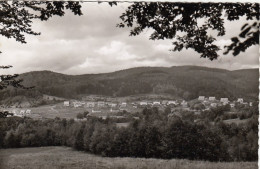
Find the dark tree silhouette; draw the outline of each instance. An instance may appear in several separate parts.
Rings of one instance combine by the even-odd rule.
[[[65,10],[68,9],[72,11],[76,15],[82,15],[81,9],[81,5],[77,2],[67,1],[55,1],[51,2],[47,1],[0,1],[0,23],[1,27],[0,30],[0,35],[4,36],[8,38],[13,38],[17,41],[22,43],[26,43],[25,39],[24,34],[38,35],[41,33],[35,32],[31,29],[31,24],[34,19],[47,20],[54,15],[61,16],[65,15]]]
[[[130,27],[134,28],[130,32],[130,36],[134,36],[138,35],[147,28],[151,28],[155,31],[150,35],[150,40],[169,39],[173,40],[174,47],[171,51],[180,51],[184,48],[188,49],[190,48],[199,53],[202,58],[207,58],[211,60],[217,59],[219,56],[217,52],[221,49],[215,44],[216,38],[208,34],[208,30],[214,30],[218,32],[217,36],[221,36],[225,35],[224,19],[225,17],[230,21],[238,20],[245,15],[247,20],[255,20],[255,22],[251,25],[247,23],[241,28],[241,32],[238,36],[231,39],[232,43],[228,46],[226,46],[226,51],[223,53],[226,54],[232,51],[234,56],[238,55],[240,52],[244,52],[247,48],[253,45],[259,44],[259,3],[193,3],[151,2],[153,3],[145,2],[139,2],[131,4],[128,8],[120,17],[122,22],[117,25],[119,27]],[[205,20],[201,25],[200,19]]]
[[[21,43],[26,43],[24,34],[37,35],[41,34],[37,32],[34,32],[31,28],[31,24],[34,19],[39,19],[43,21],[47,20],[54,15],[61,16],[65,14],[66,9],[70,10],[76,15],[82,15],[80,2],[66,1],[56,1],[52,2],[46,1],[0,1],[0,35],[1,35],[7,38],[13,38],[17,41]],[[33,87],[24,87],[21,83],[23,79],[18,79],[18,73],[13,75],[0,75],[0,90],[4,89],[10,86],[27,89],[31,88]],[[7,69],[13,66],[0,66],[0,69]],[[0,112],[0,116],[6,117],[8,115],[4,112]]]
[[[27,88],[22,85],[21,84],[22,80],[20,79],[16,79],[18,76],[18,74],[13,74],[15,75],[0,75],[0,90],[1,90],[8,87],[9,86],[24,88]],[[7,69],[13,66],[0,66],[0,69]]]
[[[31,29],[31,24],[34,19],[39,19],[43,21],[47,20],[54,15],[61,16],[65,14],[66,9],[70,10],[76,15],[82,15],[80,2],[64,1],[56,1],[52,2],[46,1],[0,1],[0,35],[9,38],[13,38],[17,41],[22,43],[26,43],[24,34],[37,35],[41,33],[35,32]],[[24,88],[26,88],[21,84],[22,80],[21,79],[17,80],[18,74],[13,75],[0,75],[0,90],[1,90],[9,86]],[[0,66],[0,69],[7,69],[13,66]]]

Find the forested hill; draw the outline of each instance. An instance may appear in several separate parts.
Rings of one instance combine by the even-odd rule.
[[[25,73],[20,76],[24,81],[23,84],[26,86],[35,86],[35,89],[27,90],[10,88],[0,92],[0,99],[3,99],[19,95],[25,96],[36,97],[45,94],[61,97],[70,98],[76,98],[85,94],[92,94],[112,96],[126,96],[140,94],[160,94],[167,93],[187,100],[196,98],[200,95],[222,97],[229,97],[230,99],[239,97],[248,98],[258,98],[258,83],[259,73],[258,69],[248,69],[232,71],[221,69],[193,66],[179,66],[177,67],[140,67],[123,70],[110,73],[98,74],[72,75],[68,75],[47,71],[38,71]]]

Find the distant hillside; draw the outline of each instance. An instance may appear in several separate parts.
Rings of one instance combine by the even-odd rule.
[[[68,75],[47,71],[38,71],[25,73],[20,76],[24,81],[23,84],[26,86],[35,86],[35,88],[31,90],[27,90],[10,88],[0,92],[0,99],[4,99],[20,95],[35,98],[45,94],[67,98],[78,98],[83,95],[94,94],[112,96],[125,96],[141,94],[161,94],[165,93],[170,94],[174,97],[180,97],[188,100],[196,98],[200,95],[222,97],[228,97],[232,99],[239,97],[250,99],[258,99],[258,80],[259,74],[258,69],[249,69],[232,71],[221,69],[193,66],[180,66],[178,67],[142,67],[123,70],[110,73],[77,75]]]

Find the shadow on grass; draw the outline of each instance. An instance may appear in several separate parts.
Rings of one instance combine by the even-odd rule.
[[[0,154],[0,169],[4,169],[4,164],[5,160],[3,156]]]

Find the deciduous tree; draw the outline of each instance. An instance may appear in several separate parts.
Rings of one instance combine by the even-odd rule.
[[[48,20],[51,17],[55,15],[60,16],[64,15],[66,9],[70,10],[76,15],[82,15],[80,2],[70,1],[52,1],[54,2],[46,1],[0,1],[0,35],[8,38],[12,38],[21,43],[26,43],[25,34],[36,35],[40,35],[40,33],[36,32],[31,29],[31,25],[34,19],[38,19],[44,21]],[[0,91],[8,86],[20,87],[25,88],[21,84],[22,80],[17,80],[18,74],[13,75],[0,75]],[[0,69],[7,69],[13,66],[0,66]]]
[[[230,21],[238,20],[244,16],[245,16],[247,20],[253,20],[253,24],[247,23],[241,28],[241,33],[235,37],[231,38],[232,42],[230,45],[226,46],[225,54],[232,52],[234,56],[238,55],[241,52],[245,52],[246,49],[253,45],[259,44],[259,3],[188,3],[156,2],[137,2],[130,5],[124,13],[120,17],[122,22],[117,25],[119,27],[129,27],[133,28],[130,32],[130,36],[136,36],[142,33],[147,28],[154,30],[150,37],[151,40],[169,39],[173,41],[174,48],[171,51],[180,51],[184,48],[188,49],[192,49],[199,53],[202,58],[207,58],[211,60],[217,59],[219,56],[218,51],[220,51],[220,47],[215,44],[216,38],[209,34],[210,29],[211,30],[217,31],[217,36],[221,36],[225,35],[226,30],[224,26],[224,20],[225,18]]]

